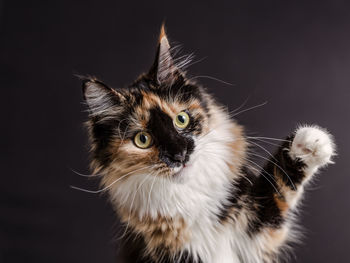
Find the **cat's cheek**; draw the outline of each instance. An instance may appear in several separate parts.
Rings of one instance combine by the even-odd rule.
[[[125,143],[118,148],[115,149],[115,155],[117,162],[121,160],[127,160],[132,163],[144,163],[145,165],[149,165],[160,162],[158,149],[156,147],[152,147],[145,149],[138,148],[132,141],[128,141],[130,142]]]
[[[152,152],[152,150],[151,148],[143,149],[136,146],[132,141],[128,141],[127,143],[122,144],[119,148],[120,153],[127,154],[138,154],[142,155],[144,154],[148,154]]]

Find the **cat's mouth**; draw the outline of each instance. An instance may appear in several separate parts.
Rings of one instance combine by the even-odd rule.
[[[172,178],[176,178],[181,177],[185,170],[186,171],[190,165],[187,162],[186,164],[182,164],[181,166],[173,168],[173,171]]]

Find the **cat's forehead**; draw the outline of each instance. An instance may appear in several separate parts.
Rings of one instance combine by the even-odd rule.
[[[135,88],[128,91],[126,98],[130,107],[129,124],[129,129],[134,130],[141,130],[149,128],[150,122],[154,123],[154,120],[159,120],[159,122],[166,123],[170,124],[170,120],[174,119],[179,112],[186,111],[195,119],[203,119],[207,114],[206,110],[203,106],[203,102],[199,96],[195,96],[190,94],[191,96],[180,91],[174,94],[170,88],[166,91],[158,89],[151,89]],[[161,118],[165,118],[169,120],[162,122]]]
[[[141,91],[142,99],[137,107],[136,105],[136,110],[141,114],[145,112],[149,112],[155,108],[161,109],[162,111],[170,116],[174,116],[181,111],[186,110],[194,110],[200,108],[200,101],[194,97],[190,99],[183,100],[179,97],[163,97],[156,93],[151,92]]]
[[[176,87],[160,88],[133,88],[128,91],[127,100],[135,113],[147,119],[151,110],[156,108],[161,110],[170,116],[174,116],[181,111],[185,110],[194,111],[200,111],[204,110],[201,96],[198,93],[196,88],[189,86],[184,85],[182,90]]]

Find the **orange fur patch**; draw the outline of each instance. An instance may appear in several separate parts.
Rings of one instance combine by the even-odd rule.
[[[161,42],[162,38],[165,37],[166,37],[165,28],[164,22],[161,27],[160,35],[159,36],[159,42]]]
[[[279,195],[275,193],[274,195],[274,199],[276,203],[278,208],[279,208],[283,215],[285,215],[287,212],[289,208],[289,207],[288,203],[284,200],[283,201]]]
[[[131,214],[123,209],[119,207],[119,213],[121,216],[121,220],[136,233],[142,233],[143,237],[145,238],[145,242],[147,246],[147,254],[155,256],[155,250],[159,247],[165,248],[167,251],[174,252],[179,251],[183,246],[190,238],[190,233],[186,225],[184,220],[181,218],[173,218],[169,217],[159,216],[155,219],[150,217],[145,217],[141,219],[136,215],[132,213]]]
[[[232,148],[234,155],[234,166],[233,164],[229,164],[229,166],[231,170],[233,175],[235,175],[239,174],[239,170],[243,163],[245,158],[246,158],[247,150],[248,143],[244,137],[244,132],[243,127],[237,124],[236,123],[232,129],[231,129],[234,140],[234,141],[229,144],[230,148]]]

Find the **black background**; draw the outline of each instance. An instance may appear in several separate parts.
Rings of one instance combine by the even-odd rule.
[[[76,175],[72,170],[88,174],[88,151],[86,134],[82,124],[86,117],[82,100],[80,82],[72,74],[93,74],[115,87],[125,86],[151,65],[161,22],[165,20],[171,42],[184,44],[185,53],[195,52],[197,63],[190,68],[190,76],[211,76],[235,84],[231,86],[206,78],[199,80],[232,111],[250,96],[246,108],[267,101],[268,105],[240,114],[237,118],[251,134],[270,137],[283,138],[300,123],[316,123],[327,128],[335,135],[339,154],[334,165],[325,170],[309,188],[305,198],[300,222],[305,228],[304,242],[296,248],[291,262],[350,262],[349,162],[350,66],[350,6],[344,1],[229,1],[225,2],[193,1],[141,1],[137,4],[133,1],[1,1],[0,27],[1,77],[1,141],[0,224],[0,262],[114,262],[113,227],[115,221],[113,213],[105,197],[81,192],[68,188],[72,185],[94,189],[98,187],[97,182]]]

